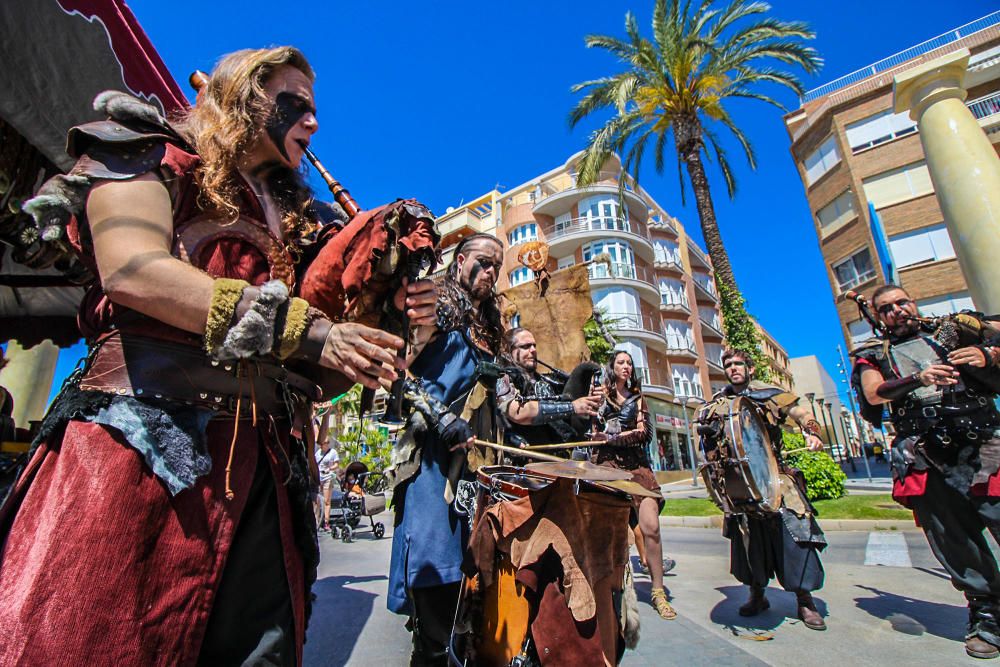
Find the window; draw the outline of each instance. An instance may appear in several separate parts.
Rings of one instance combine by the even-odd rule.
[[[538,239],[537,226],[535,223],[528,223],[517,227],[508,235],[509,245],[512,246],[530,241],[534,241]]]
[[[569,228],[573,222],[572,218],[571,213],[568,212],[555,217],[554,226],[556,231],[561,231]]]
[[[609,229],[616,229],[622,231],[630,231],[627,207],[623,212],[623,221],[619,221],[619,198],[604,195],[584,199],[579,202],[580,221],[585,223],[588,229],[592,230]]]
[[[853,288],[876,277],[876,273],[871,261],[871,257],[868,248],[864,248],[847,259],[833,266],[833,271],[842,292]]]
[[[894,113],[890,110],[886,110],[854,123],[850,124],[846,127],[847,140],[854,153],[890,140],[916,131],[916,123],[909,118],[908,112]]]
[[[520,313],[516,313],[510,320],[510,328],[518,328],[520,325]]]
[[[558,260],[557,265],[557,269],[562,269],[567,268],[575,264],[575,257],[571,255],[571,256],[564,257]]]
[[[894,236],[889,238],[890,251],[894,260],[899,268],[926,262],[952,258],[956,256],[950,238],[944,225],[934,226]]]
[[[592,290],[592,300],[596,308],[602,310],[610,320],[624,315],[636,315],[640,313],[640,300],[637,293],[629,288],[605,288]]]
[[[724,349],[722,345],[711,343],[709,344],[705,344],[705,355],[708,361],[718,366],[722,367],[722,356]]]
[[[531,269],[522,266],[511,272],[509,278],[511,287],[513,287],[530,281],[535,279],[535,274]]]
[[[674,242],[660,239],[654,240],[654,260],[656,264],[674,264],[680,266],[681,264],[679,245]]]
[[[703,397],[703,392],[700,375],[696,367],[687,365],[673,364],[672,371],[675,395],[679,397],[688,397],[695,396],[701,398]]]
[[[667,347],[671,350],[684,350],[695,351],[693,332],[687,323],[669,321],[664,324],[664,334],[667,340]]]
[[[804,159],[804,165],[806,175],[807,185],[811,185],[827,172],[839,163],[840,159],[839,153],[836,146],[836,138],[831,136],[815,151]]]
[[[970,310],[974,309],[974,305],[968,291],[954,293],[916,301],[921,314],[925,316],[934,317],[958,312],[962,310]]]
[[[846,191],[817,212],[816,215],[821,227],[821,233],[824,237],[842,226],[855,217],[855,212],[853,202],[854,198],[851,192]]]
[[[692,277],[696,283],[706,291],[712,295],[716,294],[714,283],[712,278],[707,274],[693,272]]]
[[[868,322],[862,319],[848,323],[848,332],[850,336],[851,344],[852,348],[858,345],[873,336],[872,327]]]
[[[630,245],[624,241],[597,241],[585,245],[582,250],[583,261],[587,262],[603,254],[610,256],[610,266],[604,262],[596,262],[589,265],[588,270],[591,279],[597,279],[615,277],[635,279],[636,273],[633,252]]]
[[[702,321],[711,326],[718,331],[722,331],[721,319],[716,309],[710,306],[701,306],[699,309],[699,316]]]
[[[866,199],[879,208],[934,192],[929,172],[924,161],[919,161],[906,166],[879,174],[863,180],[863,185]]]
[[[689,307],[687,295],[684,285],[680,280],[661,278],[659,281],[659,286],[661,297],[661,303],[668,305],[676,305]]]

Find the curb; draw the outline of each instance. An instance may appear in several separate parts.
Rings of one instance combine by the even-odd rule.
[[[851,519],[832,519],[828,520],[819,520],[819,525],[825,532],[838,531],[917,531],[921,529],[911,520],[879,520]],[[721,528],[723,523],[723,515],[704,517],[682,516],[660,516],[661,526],[695,528]]]

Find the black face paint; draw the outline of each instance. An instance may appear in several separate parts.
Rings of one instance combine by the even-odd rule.
[[[483,266],[481,261],[478,257],[474,259],[470,260],[471,266],[469,276],[469,283],[468,287],[471,289],[476,284],[478,276],[483,270]]]
[[[280,92],[276,97],[274,107],[265,124],[265,129],[268,135],[280,153],[286,160],[290,160],[285,145],[287,134],[301,119],[307,113],[314,112],[308,101],[296,94],[288,92]]]

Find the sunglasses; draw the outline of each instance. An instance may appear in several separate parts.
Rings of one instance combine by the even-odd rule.
[[[909,298],[902,298],[893,302],[887,303],[880,306],[876,309],[878,314],[882,315],[886,315],[892,312],[895,307],[904,308],[913,302],[913,300]]]

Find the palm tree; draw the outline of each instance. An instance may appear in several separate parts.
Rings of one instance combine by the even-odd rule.
[[[611,108],[613,116],[592,134],[578,167],[578,185],[585,186],[598,181],[606,161],[614,154],[625,154],[623,166],[637,184],[644,153],[652,140],[656,172],[663,173],[667,140],[672,135],[684,199],[683,163],[693,191],[705,242],[714,267],[722,303],[726,337],[730,345],[760,356],[758,337],[746,312],[718,226],[704,163],[716,161],[731,198],[736,194],[736,180],[715,128],[720,124],[736,138],[752,169],[757,167],[752,145],[722,104],[730,98],[756,99],[783,109],[781,102],[758,90],[758,84],[774,83],[801,94],[804,88],[796,76],[768,62],[800,66],[806,73],[816,73],[822,62],[815,50],[801,42],[815,36],[806,24],[759,16],[771,10],[767,3],[736,0],[722,8],[712,8],[713,0],[704,0],[692,14],[690,0],[656,0],[652,21],[653,41],[643,38],[631,11],[625,17],[626,40],[596,34],[585,37],[586,46],[606,49],[627,67],[617,75],[576,84],[571,91],[585,93],[568,116],[571,128],[593,113]],[[762,358],[756,358],[758,369],[765,370]],[[740,26],[734,25],[744,19],[752,19]]]

